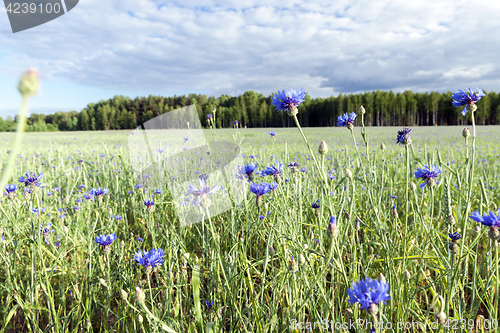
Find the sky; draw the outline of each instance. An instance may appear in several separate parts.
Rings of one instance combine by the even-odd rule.
[[[280,90],[303,88],[314,98],[376,90],[400,92],[411,90],[416,92],[435,91],[439,92],[478,87],[486,91],[500,91],[499,33],[500,29],[500,2],[493,1],[387,0],[334,1],[278,0],[191,0],[187,1],[131,0],[81,0],[75,8],[55,20],[22,32],[13,33],[4,7],[0,7],[0,116],[16,115],[20,102],[20,96],[16,88],[19,77],[30,66],[40,71],[41,89],[30,101],[30,113],[53,113],[57,111],[80,110],[90,103],[120,95],[131,97],[153,95],[169,96],[196,93],[217,97],[223,94],[236,96],[250,90],[269,95]]]

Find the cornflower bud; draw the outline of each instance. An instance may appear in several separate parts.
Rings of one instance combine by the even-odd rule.
[[[135,296],[137,301],[142,304],[143,303],[145,302],[145,298],[146,298],[145,294],[139,286],[136,286],[135,291]]]
[[[31,68],[24,72],[19,82],[18,87],[19,91],[23,97],[30,97],[34,95],[38,92],[39,88],[39,73],[35,68]]]
[[[361,105],[359,109],[359,113],[363,115],[367,112],[366,111],[365,108]]]
[[[325,141],[321,141],[321,142],[319,146],[318,150],[321,155],[326,155],[328,152],[328,147],[326,142]]]
[[[470,132],[468,128],[466,127],[465,127],[462,132],[462,136],[465,138],[468,138],[470,136]]]
[[[128,299],[129,293],[122,289],[120,291],[120,295],[122,299],[123,300],[127,301]]]
[[[350,179],[351,181],[352,179],[352,172],[348,169],[346,167],[345,171],[346,177]]]
[[[382,142],[380,145],[380,149],[383,151],[385,151],[386,147],[384,143]]]

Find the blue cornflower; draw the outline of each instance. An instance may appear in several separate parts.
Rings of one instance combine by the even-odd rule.
[[[337,228],[335,220],[335,217],[331,216],[329,222],[327,229],[327,235],[330,239],[331,238],[335,236],[337,232]]]
[[[116,235],[113,233],[112,233],[108,235],[100,235],[95,237],[95,242],[102,246],[106,247],[110,245],[113,241],[117,239]]]
[[[482,217],[479,212],[473,212],[469,217],[475,221],[478,222],[482,223],[482,224],[491,228],[498,227],[500,226],[500,209],[499,212],[499,216],[495,215],[495,213],[490,211],[489,214],[484,214]]]
[[[318,198],[314,203],[313,201],[312,208],[317,209],[321,208],[320,207],[319,200]]]
[[[238,122],[236,119],[233,123],[233,126],[236,127],[238,126]]]
[[[238,174],[242,175],[246,175],[250,181],[253,181],[254,177],[253,173],[254,173],[258,166],[257,164],[251,163],[242,167],[239,167]]]
[[[338,116],[337,121],[337,126],[342,127],[347,127],[348,129],[352,129],[354,125],[354,122],[357,116],[357,114],[355,113],[351,113],[349,116],[346,112],[345,114]]]
[[[271,191],[271,185],[267,183],[253,183],[251,184],[250,185],[250,191],[256,194],[258,196],[256,197],[260,197],[267,193]]]
[[[197,205],[205,201],[206,205],[210,203],[208,197],[212,195],[216,192],[222,189],[222,186],[216,185],[211,189],[206,184],[206,177],[203,175],[198,178],[199,182],[200,188],[196,188],[194,185],[190,184],[188,186],[188,190],[184,196],[194,195],[193,205]]]
[[[424,166],[424,168],[420,169],[416,169],[418,170],[414,172],[415,177],[417,178],[421,178],[424,182],[419,187],[423,188],[427,185],[431,186],[431,187],[435,185],[435,178],[437,178],[442,171],[442,168],[431,165],[430,168],[428,166]]]
[[[122,216],[120,215],[116,215],[115,218],[117,220],[122,220]]]
[[[12,184],[7,184],[5,187],[6,192],[3,193],[9,198],[11,198],[15,195],[13,193],[19,188],[16,185]]]
[[[278,185],[276,182],[274,182],[270,184],[269,187],[272,191],[275,191],[277,189]]]
[[[272,105],[276,106],[276,111],[283,111],[288,112],[292,111],[291,114],[297,113],[297,107],[305,100],[306,92],[302,89],[298,90],[298,93],[294,90],[290,89],[290,91],[285,92],[285,89],[281,92],[278,91],[278,93],[272,97]]]
[[[31,211],[31,213],[38,213],[39,211],[39,209],[37,208],[33,208]],[[40,208],[40,211],[41,213],[45,212],[45,208],[41,207],[43,208]]]
[[[109,193],[108,189],[106,188],[92,188],[89,192],[89,194],[93,196],[97,196],[98,198],[104,195]]]
[[[163,148],[159,148],[158,151],[160,154],[164,152],[164,149]]]
[[[139,237],[137,237],[136,240],[140,242],[143,242],[145,240],[143,238]]]
[[[19,182],[24,182],[25,186],[35,187],[39,187],[41,184],[42,183],[38,182],[44,175],[45,174],[41,173],[38,175],[35,173],[26,172],[25,176],[21,176],[19,179]]]
[[[154,193],[155,191],[155,194],[162,194],[163,192],[163,191],[159,189],[155,189]]]
[[[453,233],[448,234],[449,238],[453,241],[451,242],[456,242],[458,240],[462,238],[462,236],[457,232]]]
[[[265,215],[260,215],[259,218],[261,220],[265,219]]]
[[[277,168],[273,165],[269,165],[271,166],[267,167],[261,172],[262,176],[266,176],[271,175],[276,177],[277,176],[282,173],[282,164],[279,164],[279,167]]]
[[[144,200],[144,204],[146,207],[149,212],[153,207],[154,203],[154,200]]]
[[[137,189],[141,189],[142,188],[142,184],[137,184],[133,186],[135,187],[133,188]]]
[[[409,135],[412,131],[411,129],[407,128],[403,128],[403,130],[399,131],[398,132],[396,143],[402,145],[409,145],[411,142]]]
[[[53,225],[50,223],[45,226],[42,223],[40,227],[40,232],[42,233],[44,241],[48,246],[49,242],[47,239],[51,232],[55,232],[55,230],[49,228]]]
[[[308,171],[307,170],[306,168],[301,168],[300,171],[304,173]]]
[[[87,200],[91,200],[93,199],[93,195],[87,194],[83,194],[83,198],[85,198]]]
[[[160,248],[156,249],[152,249],[149,251],[145,251],[139,250],[134,256],[134,260],[139,264],[145,267],[145,268],[150,267],[154,268],[155,267],[159,265],[162,265],[164,262],[163,256],[165,255],[164,251]]]
[[[276,132],[271,131],[267,133],[273,138],[275,137],[276,133]]]
[[[78,186],[78,189],[83,189],[87,187],[83,184],[82,184]]]
[[[211,300],[205,300],[205,303],[209,310],[212,310],[213,305],[213,301]]]
[[[250,191],[256,194],[256,205],[260,207],[262,200],[262,196],[267,193],[271,191],[271,185],[267,183],[251,183],[250,186]]]
[[[61,191],[60,190],[60,188],[58,187],[54,187],[53,190],[57,192]]]
[[[389,285],[385,281],[372,280],[370,277],[365,280],[360,280],[352,285],[352,289],[347,289],[347,294],[351,298],[347,300],[353,305],[356,303],[360,303],[360,309],[364,309],[368,311],[372,314],[376,314],[378,309],[378,303],[387,301],[391,299],[388,293],[389,289]]]
[[[399,197],[391,195],[389,196],[393,199],[397,199]]]
[[[289,167],[291,168],[293,173],[297,172],[299,165],[299,163],[295,161],[293,161],[289,163],[288,166]]]
[[[211,114],[207,114],[207,120],[209,120],[213,118],[213,115]]]
[[[478,92],[473,92],[469,87],[468,91],[468,95],[464,90],[460,90],[456,92],[451,96],[453,100],[452,104],[456,107],[465,106],[462,112],[463,117],[469,111],[474,112],[478,107],[474,104],[481,99],[485,95],[482,90],[478,88]]]

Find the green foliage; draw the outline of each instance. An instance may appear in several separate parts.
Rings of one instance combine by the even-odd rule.
[[[32,114],[28,120],[27,131],[39,131],[43,129],[42,124],[51,124],[60,131],[91,130],[110,130],[133,129],[145,122],[164,113],[190,105],[195,105],[202,125],[208,127],[206,114],[217,110],[216,124],[217,128],[231,128],[236,119],[241,126],[254,127],[291,127],[295,126],[292,120],[281,112],[276,112],[272,103],[272,96],[265,96],[252,91],[247,91],[242,95],[235,97],[224,95],[217,98],[194,94],[173,97],[153,96],[131,98],[119,95],[115,96],[111,99],[88,104],[81,112],[63,112],[59,111],[52,115]],[[451,92],[414,93],[409,91],[395,93],[379,90],[360,94],[345,95],[341,93],[336,97],[320,98],[312,98],[307,94],[305,101],[299,107],[298,120],[307,127],[336,126],[336,118],[343,113],[357,112],[362,104],[366,108],[365,126],[423,126],[446,125],[470,125],[469,118],[461,115],[461,108],[452,107]],[[477,103],[478,108],[476,117],[479,125],[493,125],[500,124],[500,95],[491,91]],[[10,120],[0,120],[0,131],[15,131],[15,124]]]

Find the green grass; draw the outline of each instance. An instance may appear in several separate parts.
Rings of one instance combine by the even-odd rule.
[[[0,226],[4,241],[0,242],[0,332],[161,332],[167,327],[178,332],[288,332],[299,323],[310,323],[319,333],[319,322],[338,323],[335,332],[349,332],[349,322],[372,319],[367,312],[349,304],[346,289],[359,279],[384,277],[390,286],[391,301],[380,308],[378,319],[391,324],[395,332],[405,332],[404,325],[435,322],[434,316],[440,305],[431,306],[437,294],[443,298],[442,310],[450,320],[449,327],[439,326],[439,331],[470,332],[477,319],[498,319],[495,294],[499,280],[495,263],[496,241],[489,240],[487,228],[481,226],[475,234],[476,223],[468,217],[471,211],[488,212],[498,210],[500,190],[498,177],[500,132],[498,126],[478,126],[477,130],[475,173],[470,189],[462,127],[414,127],[409,154],[410,179],[418,186],[406,202],[406,148],[395,144],[398,128],[367,128],[369,148],[365,150],[359,128],[354,128],[360,156],[356,153],[350,133],[346,128],[304,128],[315,154],[320,141],[325,140],[329,148],[323,167],[332,177],[325,186],[296,128],[220,130],[204,132],[210,142],[225,140],[239,144],[245,161],[259,163],[259,171],[278,160],[285,166],[277,192],[264,195],[262,208],[257,208],[253,192],[236,207],[201,223],[183,226],[179,223],[172,197],[165,187],[163,195],[155,195],[155,209],[151,212],[146,212],[143,201],[147,197],[142,190],[135,190],[127,147],[129,131],[53,133],[26,133],[9,184],[22,185],[16,180],[27,171],[45,172],[41,182],[45,186],[26,199],[19,188],[14,199],[2,198],[0,205]],[[165,263],[149,274],[132,259],[136,250],[157,248],[165,249]],[[428,164],[443,166],[436,187],[420,189],[412,171]],[[107,187],[109,192],[102,201],[74,203],[93,187]],[[5,164],[14,134],[0,132],[0,165]],[[110,233],[117,235],[108,256],[94,241],[95,236]],[[457,231],[461,234],[456,255],[450,251],[448,233]],[[335,238],[327,238],[326,229],[331,216],[335,216],[338,229]],[[295,158],[307,171],[293,174],[286,165]],[[46,244],[38,228],[48,223],[53,223]],[[134,299],[137,285],[145,294],[144,304]],[[310,204],[318,199],[321,205],[317,214]],[[272,182],[272,178],[256,176],[255,181]],[[345,177],[345,166],[353,172],[352,180]],[[44,214],[31,213],[32,208],[45,208]],[[275,141],[266,133],[271,130],[278,132]],[[67,208],[65,219],[60,217],[59,208]],[[291,262],[292,255],[299,269],[294,272]],[[454,225],[448,222],[449,210],[454,218]],[[80,184],[87,185],[81,194],[77,188]],[[357,326],[352,332],[370,331]],[[107,216],[122,215],[122,221]],[[212,310],[204,301],[213,300]],[[380,148],[381,141],[387,148],[384,152]],[[121,290],[129,294],[123,300]],[[420,331],[438,332],[429,328]]]

